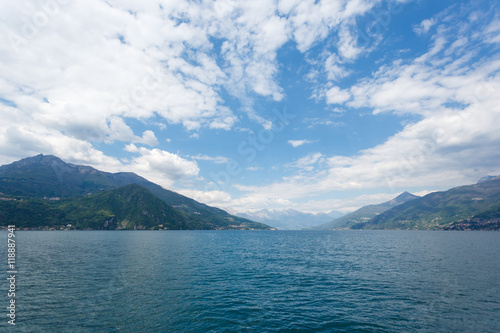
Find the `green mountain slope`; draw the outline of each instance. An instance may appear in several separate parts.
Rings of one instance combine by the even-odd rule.
[[[478,184],[453,188],[447,191],[431,193],[421,198],[402,204],[387,211],[375,217],[368,222],[357,224],[352,228],[365,229],[445,229],[454,224],[461,221],[480,218],[484,220],[500,218],[499,212],[500,200],[500,178],[497,177],[491,180],[483,181]]]
[[[444,230],[500,230],[500,202],[491,208],[476,215],[471,218],[452,223],[442,228]]]
[[[407,192],[404,192],[395,198],[389,201],[379,204],[365,206],[351,213],[347,214],[328,223],[315,227],[318,229],[346,229],[351,227],[359,223],[363,223],[368,221],[372,218],[396,206],[419,197]]]
[[[65,226],[70,223],[75,229],[94,229],[98,230],[111,229],[171,229],[175,230],[212,229],[224,228],[231,229],[246,229],[250,228],[261,229],[267,226],[249,221],[235,226],[233,222],[229,220],[223,225],[212,225],[202,220],[192,218],[183,212],[170,206],[143,187],[135,184],[131,184],[120,188],[101,192],[93,195],[57,200],[48,200],[39,198],[0,200],[0,225],[5,226],[9,224],[14,224],[19,228],[53,227]]]
[[[132,184],[120,188],[99,193],[91,196],[78,198],[71,200],[58,206],[75,225],[82,227],[96,229],[104,228],[117,229],[150,229],[162,225],[170,229],[189,229],[189,223],[181,212],[154,196],[150,191],[138,185]]]
[[[38,155],[37,156],[25,159],[0,167],[0,192],[7,195],[34,198],[69,198],[98,193],[132,184],[140,185],[148,190],[164,202],[176,209],[182,211],[191,228],[195,226],[200,229],[236,228],[234,227],[244,228],[269,229],[267,225],[254,222],[244,218],[233,216],[220,209],[206,205],[172,191],[163,188],[133,173],[109,173],[100,171],[88,166],[82,166],[66,163],[54,156]]]
[[[78,229],[149,229],[162,225],[170,229],[187,229],[188,225],[183,213],[175,209],[156,197],[146,189],[138,185],[129,185],[124,187],[99,193],[94,195],[58,200],[45,200],[40,198],[0,201],[0,225],[14,224],[18,227],[26,227],[31,228],[45,226],[51,227],[71,224]]]

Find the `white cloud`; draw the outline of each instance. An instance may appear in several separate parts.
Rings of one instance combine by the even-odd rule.
[[[390,66],[382,66],[373,78],[362,81],[349,89],[353,99],[346,104],[352,107],[369,107],[375,109],[375,113],[382,112],[413,113],[425,116],[430,116],[447,109],[451,105],[457,105],[462,108],[479,102],[478,91],[485,90],[489,97],[496,84],[495,76],[500,68],[500,60],[493,58],[487,61],[473,61],[476,52],[471,50],[470,45],[474,45],[482,42],[481,37],[469,29],[468,36],[456,36],[448,29],[440,28],[434,37],[435,43],[429,51],[410,63],[396,61]],[[455,57],[445,55],[451,47]]]
[[[143,135],[140,141],[138,142],[151,146],[157,145],[158,143],[158,141],[153,131],[149,130],[147,130],[143,132]]]
[[[323,1],[305,0],[281,0],[278,4],[278,9],[281,14],[288,16],[288,19],[294,39],[298,46],[299,51],[304,52],[308,50],[316,42],[322,41],[329,36],[331,29],[336,30],[342,23],[355,24],[353,18],[363,15],[381,1],[365,1],[361,0],[351,1],[347,3],[337,0]],[[353,36],[348,34],[348,30],[344,26],[339,34],[340,39],[339,48],[342,48],[341,53],[347,57],[355,56],[356,48]]]
[[[279,207],[283,208],[286,207],[290,207],[294,204],[289,200],[278,197],[273,198],[268,196],[247,196],[240,198],[236,198],[228,202],[223,202],[219,204],[214,201],[213,205],[218,206],[222,208],[227,207],[235,211],[246,211],[252,208],[256,209],[273,208]]]
[[[431,19],[427,19],[422,21],[419,25],[415,26],[413,30],[419,35],[423,35],[428,33],[431,27],[435,25],[437,22],[437,20],[433,18]]]
[[[170,123],[183,123],[190,130],[205,126],[217,129],[228,129],[232,127],[236,118],[229,109],[225,108],[219,95],[219,88],[230,83],[231,69],[221,69],[211,54],[213,45],[209,41],[210,35],[225,39],[232,30],[211,31],[210,21],[211,11],[192,10],[185,2],[178,2],[176,8],[170,8],[172,18],[163,15],[158,7],[140,6],[134,16],[128,12],[132,4],[114,3],[112,7],[103,2],[87,3],[77,3],[59,8],[59,12],[38,34],[21,46],[20,53],[10,47],[7,34],[3,34],[2,52],[6,60],[1,69],[6,85],[2,93],[7,89],[14,93],[13,99],[22,110],[27,106],[19,100],[27,98],[18,87],[37,89],[30,101],[43,107],[40,114],[48,126],[59,126],[70,127],[72,119],[78,120],[78,125],[88,119],[105,121],[109,118],[125,116],[135,118],[149,118],[154,110]],[[252,28],[263,35],[253,36],[250,31],[241,32],[253,38],[252,45],[247,46],[244,53],[236,56],[247,57],[252,48],[259,51],[247,64],[248,85],[257,93],[281,99],[281,92],[273,77],[277,74],[273,54],[287,38],[274,30],[285,25],[278,16],[263,17],[263,25],[257,24]],[[44,9],[34,6],[23,9],[24,13],[12,16],[0,29],[22,34],[23,22],[14,18],[30,17]],[[176,16],[182,17],[191,16],[191,23],[176,24]],[[21,5],[16,6],[11,3],[9,10],[21,11]],[[66,45],[65,52],[60,52],[60,45]],[[20,75],[24,71],[29,71],[31,76]],[[66,123],[61,123],[61,118],[66,118]],[[228,23],[235,23],[227,16]],[[87,121],[89,127],[96,126]],[[44,98],[51,102],[44,104]],[[80,22],[76,26],[70,22]]]
[[[496,19],[490,23],[484,30],[485,40],[488,43],[495,44],[500,43],[500,19]]]
[[[111,142],[116,140],[120,141],[138,143],[143,143],[152,146],[157,145],[158,141],[153,131],[149,130],[145,130],[142,137],[135,136],[131,128],[124,122],[122,118],[116,117],[112,117],[109,122],[109,128],[104,129],[102,132],[109,132],[105,137],[105,141]]]
[[[340,121],[335,121],[326,119],[318,118],[304,118],[303,122],[304,124],[308,124],[308,128],[313,128],[317,126],[324,126],[337,127],[341,127],[345,126],[345,123]],[[337,109],[331,110],[334,112],[342,113],[343,111],[336,108]]]
[[[315,141],[309,140],[305,140],[305,139],[303,140],[288,140],[288,142],[291,146],[295,148],[301,146],[305,144],[313,143]]]
[[[327,75],[327,79],[330,81],[337,81],[347,76],[352,72],[344,66],[343,62],[339,56],[334,53],[329,55],[324,63],[325,71]]]
[[[224,164],[229,162],[230,161],[229,158],[222,156],[218,156],[214,157],[202,154],[197,154],[199,155],[191,156],[190,157],[195,160],[199,160],[210,161],[217,164]]]
[[[181,194],[194,199],[197,201],[210,205],[215,205],[221,207],[228,203],[232,201],[231,195],[223,191],[203,191],[188,189],[182,189],[178,191]]]
[[[139,148],[133,144],[132,143],[127,145],[124,148],[124,150],[132,153],[136,153],[139,152]]]
[[[71,126],[72,119],[81,123],[88,119],[104,121],[108,118],[126,116],[136,118],[151,117],[154,110],[168,121],[174,123],[196,121],[203,125],[219,122],[219,98],[216,86],[223,84],[225,74],[204,52],[210,48],[206,32],[194,26],[175,24],[173,20],[162,18],[160,12],[152,11],[132,15],[118,3],[111,7],[104,2],[86,3],[76,3],[60,8],[60,13],[16,52],[5,42],[2,51],[10,61],[2,62],[1,72],[13,88],[23,87],[37,91],[30,99],[34,105],[39,106],[39,115],[47,126]],[[10,25],[1,28],[22,33],[24,25],[20,19],[11,18]],[[18,88],[12,98],[18,102],[18,107],[25,110],[27,96]],[[191,64],[185,61],[182,55],[189,47],[200,47]],[[25,18],[44,10],[40,8],[25,9]],[[127,43],[123,45],[118,39],[120,34]],[[20,73],[30,71],[29,79]],[[65,45],[65,51],[60,53],[60,45]],[[229,123],[225,114],[223,123]],[[44,97],[51,103],[43,103]]]
[[[245,170],[252,171],[258,171],[263,169],[262,167],[252,166],[254,167],[249,167],[245,168]]]
[[[328,104],[342,104],[349,100],[351,96],[349,92],[345,90],[342,90],[338,87],[335,86],[326,91],[326,100]]]
[[[303,170],[310,171],[314,170],[315,166],[318,162],[322,161],[323,155],[320,153],[312,153],[308,155],[301,158],[294,162],[287,164],[287,166],[300,169]]]
[[[170,187],[178,180],[183,178],[196,177],[199,172],[199,168],[196,162],[185,159],[175,154],[159,149],[149,149],[142,147],[138,148],[132,145],[125,148],[132,152],[137,152],[141,155],[133,158],[126,166],[127,170],[135,172],[147,179],[165,187]]]
[[[351,30],[350,26],[346,24],[342,24],[338,34],[339,36],[338,49],[339,53],[343,58],[348,59],[356,59],[360,54],[363,50],[362,48],[358,47],[357,42],[357,35]]]

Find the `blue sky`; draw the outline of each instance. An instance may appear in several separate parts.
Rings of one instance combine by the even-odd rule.
[[[406,190],[420,195],[474,182],[486,174],[500,174],[500,27],[499,6],[492,1],[368,0],[295,1],[99,1],[56,0],[44,2],[24,1],[0,3],[0,164],[41,153],[56,155],[70,163],[90,165],[105,171],[133,171],[165,187],[232,212],[267,208],[280,209],[291,208],[309,212],[350,211],[366,204],[383,202]]]

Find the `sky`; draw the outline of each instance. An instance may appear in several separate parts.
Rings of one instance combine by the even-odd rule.
[[[0,2],[0,165],[42,153],[55,155],[69,163],[89,165],[107,172],[132,171],[171,190],[234,213],[262,209],[294,209],[306,212],[350,211],[365,205],[388,201],[405,190],[420,195],[476,182],[480,177],[500,174],[500,7],[497,1],[372,0],[182,1],[21,0]]]

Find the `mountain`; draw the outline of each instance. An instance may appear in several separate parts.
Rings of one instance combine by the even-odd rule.
[[[118,173],[109,173],[100,171],[88,166],[83,166],[66,163],[57,157],[49,155],[38,155],[0,167],[0,192],[5,196],[24,198],[31,198],[30,202],[42,209],[48,206],[39,203],[42,198],[61,198],[61,200],[96,194],[134,184],[139,185],[150,192],[154,196],[183,214],[188,224],[184,226],[193,229],[228,229],[241,228],[269,229],[268,226],[239,217],[231,215],[220,209],[206,205],[172,191],[163,188],[133,173],[122,172]],[[112,191],[110,195],[117,195]]]
[[[452,223],[442,228],[444,230],[500,230],[500,203],[497,203],[487,210],[475,215],[471,218]]]
[[[407,192],[405,192],[391,200],[380,204],[371,205],[365,206],[351,213],[347,214],[328,223],[315,227],[315,229],[346,229],[350,228],[355,225],[366,222],[378,215],[390,209],[406,202],[411,201],[419,197]]]
[[[431,193],[423,197],[405,203],[391,209],[363,223],[356,224],[353,228],[360,229],[450,229],[486,230],[498,229],[500,217],[500,176],[471,185],[453,188],[447,191]]]
[[[298,230],[311,227],[329,221],[333,218],[339,217],[344,215],[342,212],[332,211],[328,213],[319,213],[315,214],[302,212],[292,209],[279,210],[269,209],[263,209],[256,211],[250,211],[242,213],[238,213],[235,215],[267,224],[278,229],[289,230]]]
[[[485,176],[479,179],[480,180],[476,183],[478,184],[482,183],[482,182],[491,180],[499,177],[500,176],[495,176],[487,175],[489,176]]]
[[[14,199],[0,201],[0,224],[5,225],[13,222],[17,227],[24,228],[65,226],[69,224],[78,229],[147,229],[163,227],[170,229],[189,229],[188,221],[183,213],[162,201],[146,189],[138,185],[133,184],[116,189],[101,192],[93,195],[59,200],[51,200],[35,198],[18,200]]]

